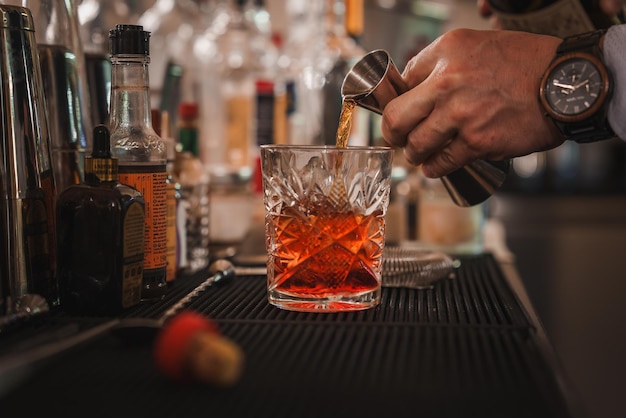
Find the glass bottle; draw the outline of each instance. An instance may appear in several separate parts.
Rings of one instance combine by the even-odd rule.
[[[287,116],[287,91],[286,80],[278,66],[280,39],[280,35],[273,33],[271,16],[264,0],[252,0],[248,5],[245,12],[245,17],[249,28],[250,46],[254,66],[256,99],[255,106],[256,111],[254,124],[255,130],[256,145],[287,142],[288,123]]]
[[[103,124],[94,128],[92,155],[85,160],[85,180],[82,184],[69,186],[60,194],[57,203],[58,271],[62,308],[68,312],[85,314],[112,315],[139,303],[141,296],[144,248],[145,208],[143,196],[138,190],[119,182],[118,169],[118,160],[111,155],[109,131]]]
[[[285,19],[286,23],[284,44],[279,59],[279,65],[285,78],[289,105],[287,110],[289,131],[288,136],[288,142],[294,144],[313,144],[321,142],[323,123],[323,89],[325,81],[325,76],[332,68],[335,59],[333,54],[327,49],[324,24],[325,0],[287,0],[285,6]]]
[[[210,237],[209,232],[210,213],[209,200],[209,176],[207,171],[198,156],[198,127],[197,120],[198,108],[196,103],[183,102],[180,106],[179,121],[179,151],[176,155],[175,164],[175,171],[181,185],[181,190],[184,222],[186,231],[185,235],[186,241],[184,247],[186,254],[186,265],[184,269],[185,273],[192,274],[208,266]]]
[[[331,69],[325,76],[323,91],[323,141],[329,145],[334,145],[336,141],[336,135],[342,107],[341,87],[346,74],[355,63],[365,55],[366,51],[358,44],[357,40],[362,33],[363,17],[363,0],[326,0],[326,34],[327,52],[333,59],[333,64]],[[371,112],[358,106],[353,112],[352,121],[352,128],[347,142],[351,145],[368,146],[370,141],[369,125]]]
[[[130,8],[124,4],[124,0],[110,0],[106,1],[96,0],[80,0],[78,7],[79,30],[85,56],[85,67],[92,125],[103,124],[108,120],[110,93],[111,64],[108,55],[108,29],[118,21],[130,22],[131,18]]]
[[[120,181],[138,189],[144,197],[146,208],[146,217],[144,266],[142,296],[142,301],[153,301],[162,299],[166,295],[167,233],[166,148],[162,139],[157,135],[152,126],[149,96],[149,32],[143,30],[143,26],[118,24],[110,33],[110,55],[112,67],[112,92],[109,125],[113,155],[119,159],[119,175]]]
[[[184,219],[186,228],[186,242],[182,249],[186,252],[186,265],[183,271],[188,274],[193,274],[208,266],[209,262],[209,246],[210,242],[209,227],[209,183],[208,176],[200,160],[188,151],[181,151],[176,154],[176,172],[180,180],[182,191],[182,202],[185,213]]]
[[[224,115],[226,140],[226,150],[225,159],[229,170],[250,170],[253,162],[254,137],[255,103],[256,91],[255,87],[254,72],[256,68],[252,61],[252,55],[249,42],[250,38],[250,33],[244,17],[245,0],[231,0],[231,19],[225,33],[217,40],[222,57],[221,78],[222,87],[221,92],[226,114]]]
[[[195,61],[189,54],[196,37],[209,25],[211,12],[215,7],[215,1],[199,0],[157,0],[138,18],[138,24],[142,25],[146,31],[150,31],[153,50],[160,52],[152,58],[150,69],[151,105],[163,111],[168,111],[170,119],[170,128],[173,132],[177,127],[178,106],[181,101],[197,100]]]
[[[194,102],[183,102],[179,104],[178,127],[178,141],[183,151],[188,151],[195,157],[199,157],[199,145],[198,134],[199,136],[198,123],[199,111],[198,104]]]

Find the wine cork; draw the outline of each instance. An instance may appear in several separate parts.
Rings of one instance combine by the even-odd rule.
[[[240,347],[232,341],[221,335],[216,324],[198,313],[188,311],[179,314],[166,323],[155,340],[154,353],[155,363],[160,371],[173,380],[183,382],[199,382],[221,387],[228,387],[234,385],[238,380],[243,370],[244,354]]]

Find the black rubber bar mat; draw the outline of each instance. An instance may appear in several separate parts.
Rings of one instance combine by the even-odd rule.
[[[492,256],[483,255],[461,257],[462,264],[455,278],[442,280],[429,290],[384,288],[381,305],[368,311],[331,314],[297,313],[277,309],[267,304],[264,277],[254,276],[237,277],[229,283],[210,287],[190,304],[189,308],[206,314],[218,322],[223,334],[237,342],[244,350],[246,357],[244,373],[235,387],[226,390],[195,384],[182,385],[167,380],[154,368],[150,344],[129,344],[111,335],[104,335],[56,358],[27,374],[0,398],[0,411],[4,414],[107,417],[119,416],[152,417],[468,417],[573,417],[568,397],[562,392],[560,376],[546,356],[537,340],[536,331]],[[0,356],[82,331],[108,319],[104,318],[78,318],[55,314],[0,337]],[[128,315],[156,317],[201,282],[202,276],[180,279],[162,303],[134,308]]]

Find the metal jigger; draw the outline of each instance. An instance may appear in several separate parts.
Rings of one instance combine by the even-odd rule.
[[[370,52],[354,65],[345,77],[342,87],[342,96],[344,100],[350,99],[355,101],[359,106],[380,114],[388,102],[407,91],[408,87],[405,83],[387,51],[378,49]],[[475,160],[475,161],[441,178],[444,185],[455,204],[464,207],[474,206],[483,202],[493,194],[503,183],[510,169],[510,160],[496,161]]]

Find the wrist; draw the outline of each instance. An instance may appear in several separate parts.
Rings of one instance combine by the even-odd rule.
[[[595,31],[565,38],[557,49],[555,56],[545,72],[541,82],[539,99],[546,113],[566,139],[582,142],[591,142],[611,138],[615,136],[608,122],[607,115],[609,102],[612,95],[613,83],[612,77],[604,63],[600,44],[606,31]]]

